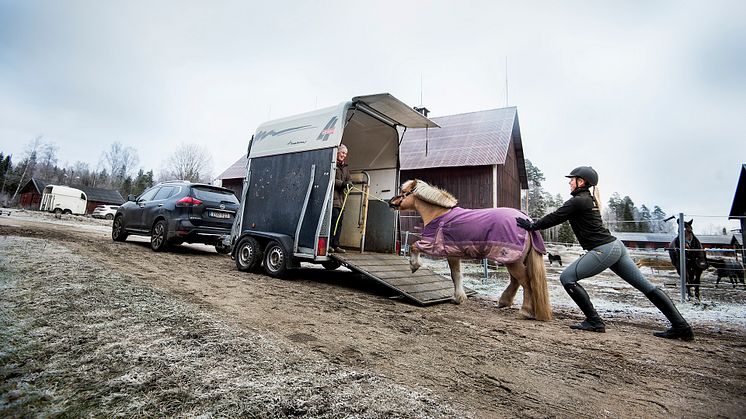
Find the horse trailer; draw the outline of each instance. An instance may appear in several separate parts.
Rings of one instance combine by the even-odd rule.
[[[67,214],[84,215],[86,210],[87,202],[87,195],[81,190],[65,186],[51,185],[47,185],[43,191],[40,207],[40,211],[54,212],[58,214]]]
[[[230,236],[225,239],[232,247],[231,255],[240,271],[258,270],[261,266],[266,274],[276,277],[284,276],[289,269],[298,268],[301,262],[319,264],[328,269],[335,269],[342,265],[379,281],[420,302],[449,299],[452,295],[432,294],[433,288],[443,288],[443,278],[436,275],[440,284],[421,286],[410,271],[408,263],[398,254],[398,214],[385,203],[398,192],[399,184],[399,145],[407,130],[437,128],[436,124],[388,93],[355,97],[336,106],[264,123],[258,127],[249,144],[240,208]],[[348,251],[343,254],[329,252],[330,238],[336,223],[332,219],[333,192],[337,150],[341,143],[349,148],[347,161],[354,187],[345,200],[340,243]],[[392,282],[407,282],[410,286],[410,292],[396,287]],[[407,274],[390,272],[394,264]],[[422,300],[413,295],[417,291],[427,294]],[[445,287],[450,291],[451,284],[448,280]],[[381,269],[389,269],[388,273],[380,273]]]

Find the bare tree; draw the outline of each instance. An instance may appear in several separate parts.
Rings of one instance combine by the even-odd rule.
[[[187,180],[193,182],[210,182],[212,174],[212,156],[206,147],[193,144],[182,144],[168,158],[160,175],[161,180],[174,179]]]
[[[49,142],[47,143],[40,143],[38,147],[36,172],[33,176],[43,178],[41,179],[51,180],[55,172],[58,160],[56,155],[59,148],[56,144]]]
[[[27,155],[23,171],[18,182],[17,188],[10,201],[11,203],[14,202],[20,190],[24,185],[24,179],[30,167],[32,172],[36,163],[37,151],[43,137],[44,136],[40,135],[33,140],[27,144],[25,151]]]
[[[138,152],[133,147],[124,147],[120,142],[114,142],[111,146],[110,151],[103,154],[103,161],[110,170],[111,184],[117,188],[124,180],[127,176],[131,176],[139,162]]]

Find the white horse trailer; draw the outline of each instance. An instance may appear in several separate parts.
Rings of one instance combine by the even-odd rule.
[[[81,190],[69,187],[56,185],[47,185],[43,191],[40,207],[42,211],[54,212],[58,214],[67,214],[84,215],[86,210],[87,202],[87,195]]]
[[[438,128],[436,124],[389,94],[377,94],[355,97],[336,106],[264,123],[258,127],[249,144],[247,165],[239,213],[229,239],[232,246],[232,255],[239,270],[250,271],[261,267],[269,275],[279,277],[304,262],[321,264],[328,269],[335,269],[342,265],[377,280],[422,304],[448,300],[452,295],[452,282],[425,270],[412,274],[408,264],[398,253],[398,214],[383,201],[392,198],[399,189],[399,145],[408,128]],[[345,254],[329,253],[330,238],[336,220],[332,220],[333,189],[335,176],[337,148],[342,143],[349,148],[348,163],[354,187],[345,202],[340,244],[348,250]]]

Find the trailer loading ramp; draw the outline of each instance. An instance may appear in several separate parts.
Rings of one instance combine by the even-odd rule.
[[[425,267],[421,267],[413,274],[408,260],[395,254],[373,253],[360,253],[352,251],[343,254],[335,253],[329,255],[344,266],[353,271],[364,275],[398,292],[422,306],[432,304],[451,301],[453,296],[453,283],[451,279],[438,274]],[[475,294],[474,290],[466,289],[467,295]]]

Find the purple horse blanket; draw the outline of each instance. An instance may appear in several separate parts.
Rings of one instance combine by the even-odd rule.
[[[538,231],[530,232],[517,226],[515,217],[531,218],[514,208],[466,209],[455,207],[446,213],[434,219],[424,227],[421,239],[413,245],[425,254],[441,257],[455,257],[473,259],[488,259],[503,263],[511,263],[522,261],[530,250],[526,234],[532,234],[533,248],[541,254],[546,254],[544,243]]]

